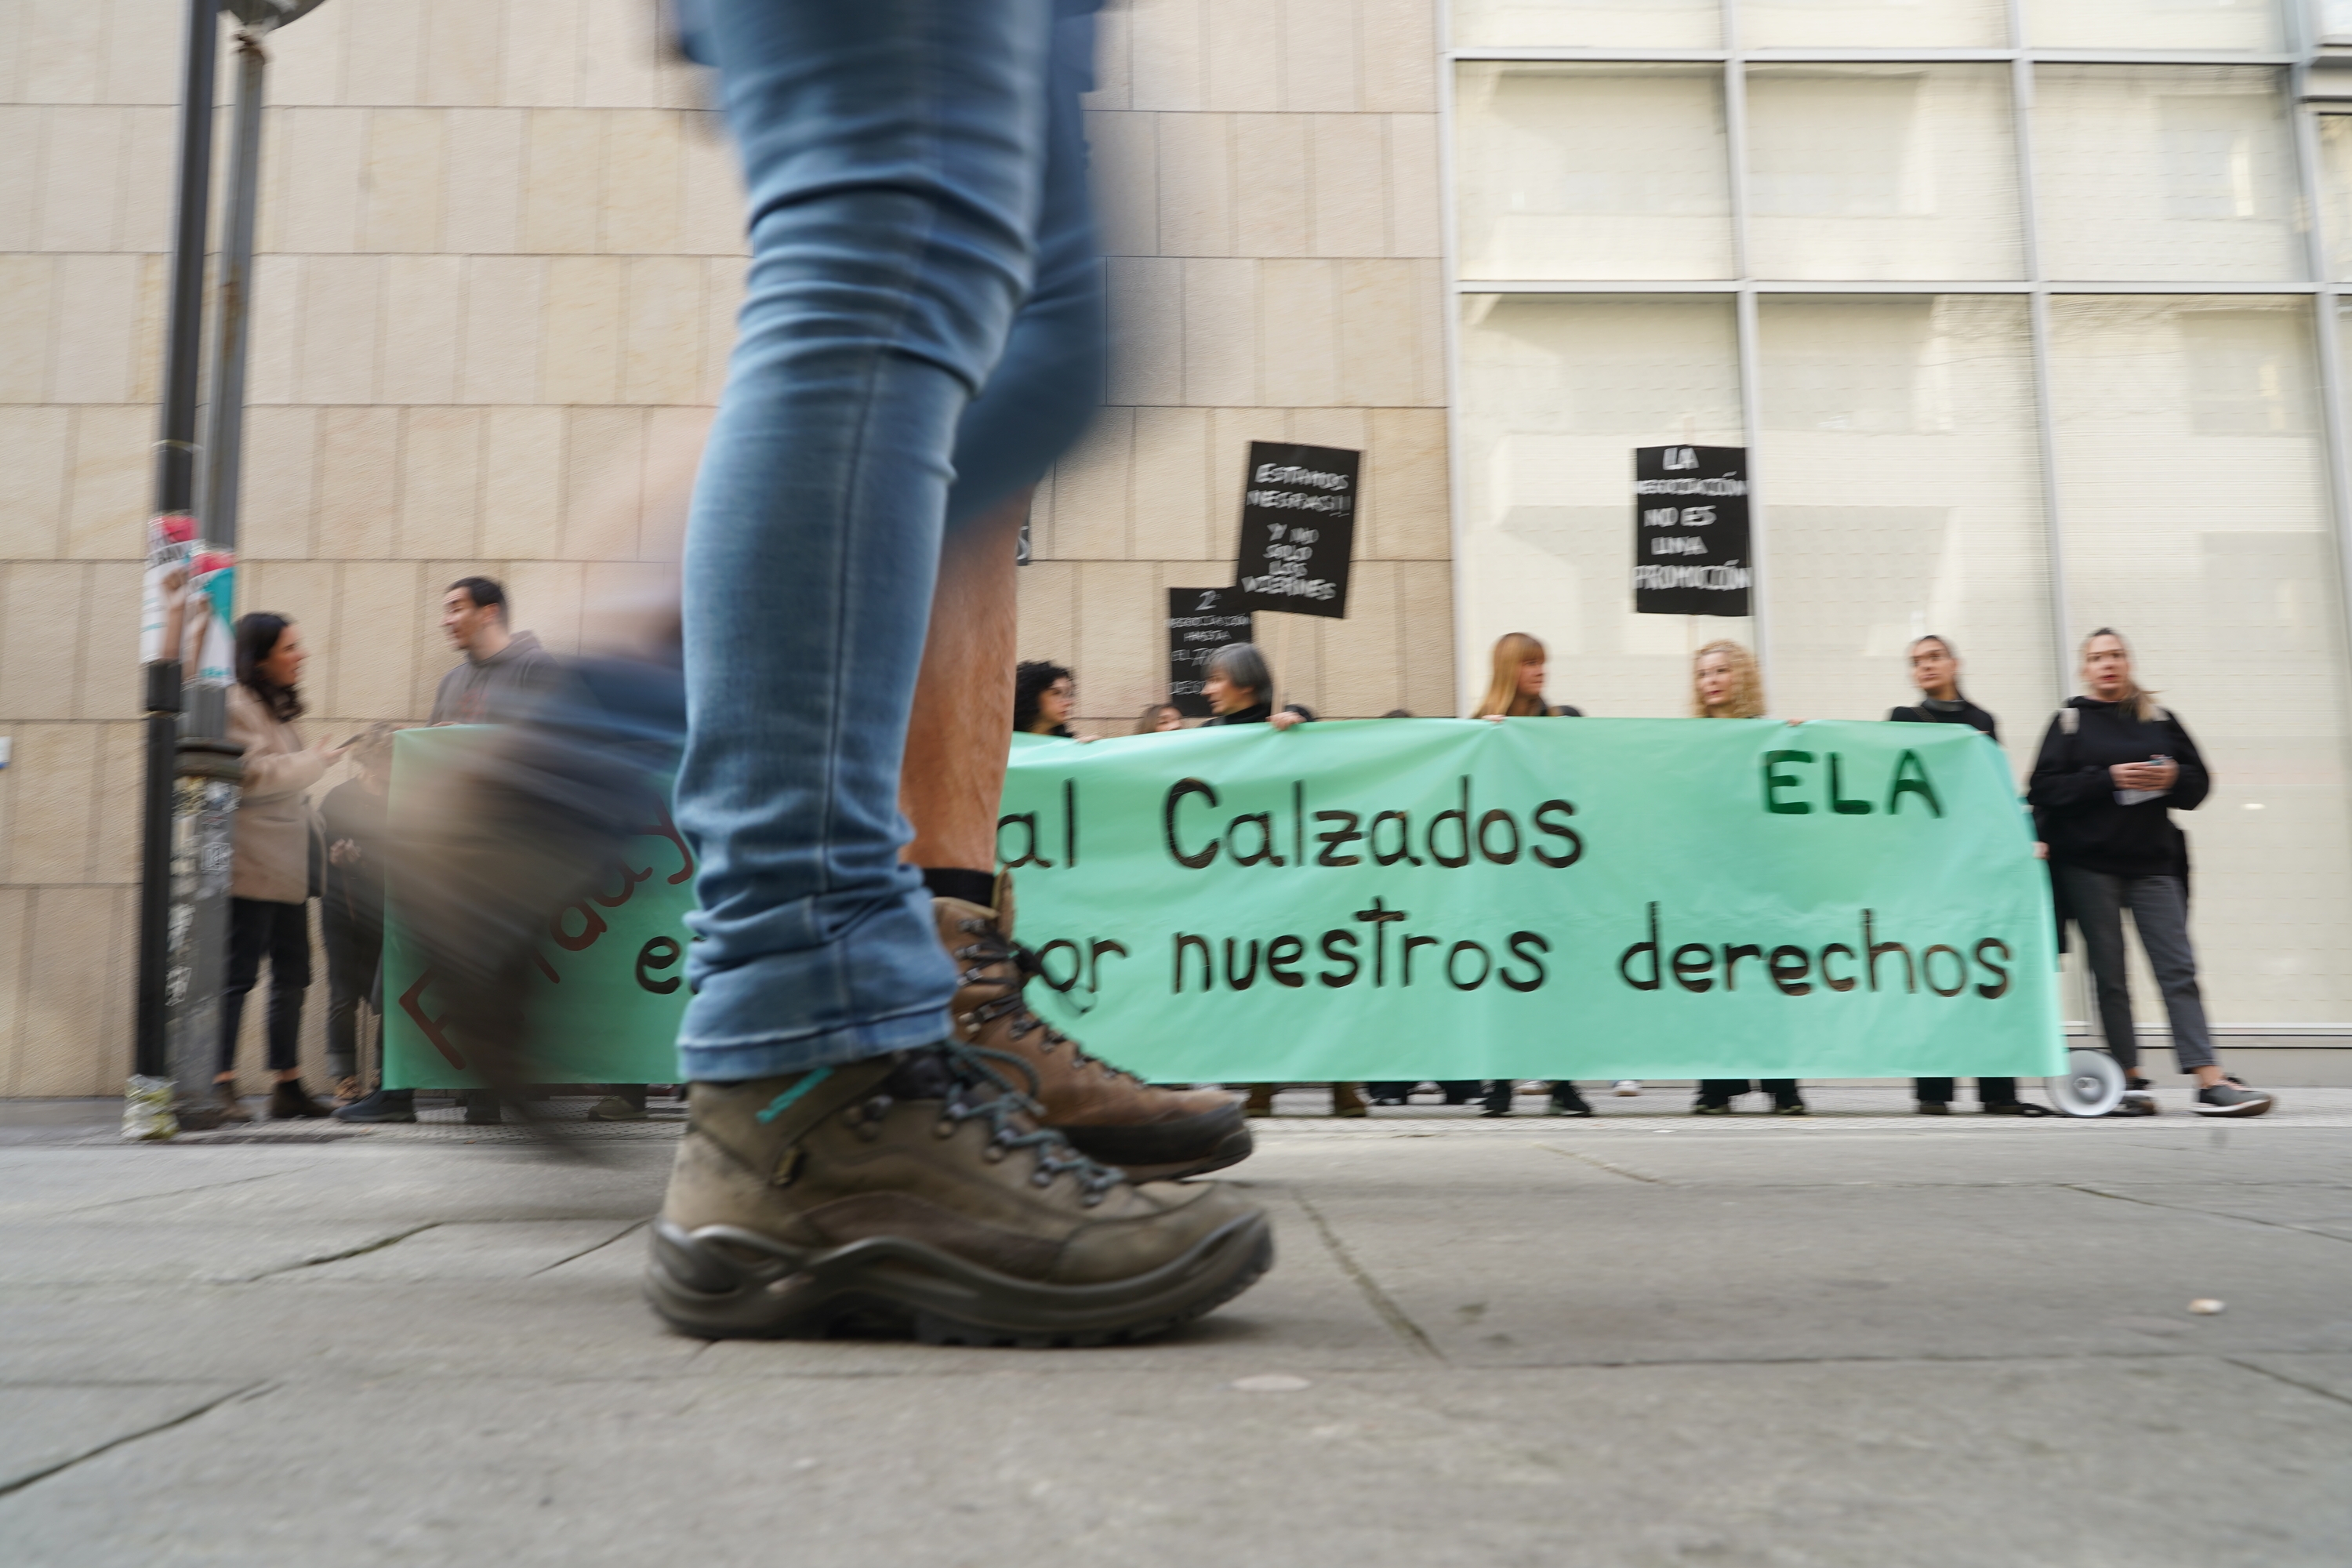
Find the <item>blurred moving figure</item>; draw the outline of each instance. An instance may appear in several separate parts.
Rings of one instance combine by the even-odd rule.
[[[1764,717],[1766,704],[1760,673],[1753,654],[1736,640],[1717,639],[1701,646],[1693,658],[1692,716],[1703,719],[1749,719]],[[1810,1114],[1795,1079],[1734,1080],[1702,1079],[1692,1112],[1700,1115],[1729,1115],[1738,1098],[1758,1088],[1772,1097],[1775,1114],[1799,1116]]]
[[[2176,1064],[2200,1085],[2192,1109],[2200,1114],[2235,1117],[2263,1115],[2275,1100],[2230,1079],[2217,1062],[2202,1005],[2188,926],[2189,866],[2187,840],[2169,811],[2195,809],[2210,793],[2211,779],[2186,727],[2136,682],[2130,649],[2121,635],[2103,626],[2081,645],[2081,677],[2087,694],[2071,699],[2046,729],[2028,788],[2061,911],[2082,933],[2107,1047],[2127,1074],[2127,1090],[2112,1116],[2157,1115],[2151,1082],[2137,1074],[2138,1054],[2126,974],[2122,914],[2126,908],[2168,1009]]]
[[[393,756],[394,726],[378,722],[349,744],[353,776],[327,794],[320,807],[327,849],[320,920],[330,980],[326,1035],[327,1070],[339,1101],[348,1106],[367,1094],[359,1041],[359,1020],[363,1002],[374,1013],[375,1062],[381,1068],[381,964],[383,938],[389,784]]]
[[[1181,710],[1171,703],[1155,703],[1146,705],[1139,714],[1133,734],[1142,734],[1177,731],[1185,728]]]
[[[1889,721],[1961,724],[2000,742],[1996,717],[1963,697],[1958,684],[1962,663],[1955,648],[1942,637],[1928,635],[1914,639],[1907,651],[1911,677],[1921,696],[1916,705],[1894,707],[1887,716]],[[1979,1078],[1976,1085],[1983,1113],[2021,1116],[2051,1114],[2043,1108],[2020,1101],[2014,1078]],[[1952,1078],[1920,1078],[1914,1080],[1918,1114],[1947,1115],[1958,1087]]]
[[[510,722],[525,716],[557,678],[555,663],[531,631],[509,631],[508,599],[501,584],[487,577],[468,576],[451,584],[443,595],[441,626],[465,660],[446,674],[437,689],[430,723]]]
[[[635,646],[583,658],[537,716],[504,735],[425,819],[436,853],[425,919],[458,1047],[511,1073],[530,956],[549,912],[587,884],[659,803],[653,781],[676,758],[677,821],[700,858],[689,1002],[679,1039],[691,1116],[653,1240],[647,1294],[673,1327],[707,1337],[824,1333],[837,1321],[899,1324],[925,1340],[1043,1345],[1133,1338],[1171,1329],[1245,1289],[1272,1260],[1265,1214],[1223,1187],[1131,1182],[1223,1167],[1250,1152],[1232,1096],[1155,1089],[1092,1058],[1027,1010],[1009,880],[991,875],[1013,700],[1015,545],[1029,489],[1084,425],[1102,384],[1102,287],[1087,207],[1079,95],[1089,83],[1092,16],[1044,0],[920,0],[877,10],[790,0],[711,0],[693,9],[688,52],[714,65],[750,193],[752,259],[739,338],[686,528],[681,616]]]
[[[1552,706],[1544,695],[1549,658],[1544,644],[1528,634],[1514,632],[1498,638],[1493,648],[1491,677],[1486,691],[1470,716],[1501,722],[1505,718],[1536,716],[1582,717],[1581,710],[1568,705]],[[1594,1114],[1571,1080],[1549,1080],[1547,1114],[1586,1117]],[[1495,1080],[1486,1087],[1483,1115],[1489,1117],[1509,1116],[1517,1080]]]
[[[266,958],[271,973],[267,1021],[268,1063],[276,1079],[267,1110],[273,1119],[324,1117],[329,1110],[300,1086],[298,1059],[300,1022],[310,970],[310,900],[318,826],[305,794],[341,755],[342,748],[324,741],[305,748],[293,722],[305,711],[297,688],[308,654],[299,627],[285,616],[258,612],[241,616],[235,626],[236,682],[227,695],[227,738],[244,747],[241,792],[235,817],[227,973],[221,998],[220,1069],[215,1083],[225,1120],[249,1121],[235,1092],[235,1061],[245,1005]]]

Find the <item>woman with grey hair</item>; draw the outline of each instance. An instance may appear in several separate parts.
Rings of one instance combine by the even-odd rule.
[[[1234,643],[1221,647],[1209,658],[1202,689],[1213,711],[1202,727],[1265,722],[1280,731],[1314,719],[1313,713],[1299,704],[1288,704],[1280,712],[1273,710],[1274,677],[1260,649],[1252,643]],[[1346,1118],[1367,1117],[1370,1110],[1356,1083],[1332,1083],[1331,1115]],[[1246,1114],[1253,1117],[1272,1115],[1274,1093],[1283,1085],[1260,1083],[1236,1086],[1247,1090]]]
[[[1208,660],[1202,694],[1209,700],[1213,712],[1203,726],[1267,722],[1279,731],[1315,718],[1312,711],[1297,703],[1287,704],[1278,712],[1272,708],[1275,679],[1260,648],[1251,643],[1234,643],[1219,648]]]

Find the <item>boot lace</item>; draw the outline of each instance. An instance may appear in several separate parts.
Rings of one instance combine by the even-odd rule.
[[[1043,1112],[1036,1098],[1042,1086],[1034,1068],[1013,1053],[951,1040],[940,1047],[966,1081],[945,1101],[944,1115],[955,1123],[982,1119],[989,1123],[991,1143],[1006,1151],[1030,1150],[1036,1163],[1032,1184],[1043,1189],[1066,1172],[1076,1178],[1084,1205],[1094,1207],[1124,1178],[1119,1169],[1098,1163],[1076,1151],[1062,1136],[1034,1121]],[[1003,1064],[1016,1069],[1027,1085],[1024,1092],[992,1064]],[[997,1091],[985,1099],[971,1096],[961,1089],[982,1082]]]
[[[1008,1036],[1016,1042],[1033,1031],[1044,1031],[1043,1049],[1049,1051],[1066,1044],[1077,1067],[1092,1066],[1110,1076],[1141,1083],[1139,1076],[1088,1054],[1075,1040],[1050,1026],[1025,1005],[1025,986],[1030,978],[1043,972],[1034,950],[1008,940],[989,921],[968,920],[961,922],[962,931],[977,939],[954,950],[953,956],[968,964],[959,979],[961,985],[994,985],[1000,992],[965,1015],[975,1031],[1001,1018],[1008,1020]],[[1010,966],[1012,977],[994,972],[1001,966]]]

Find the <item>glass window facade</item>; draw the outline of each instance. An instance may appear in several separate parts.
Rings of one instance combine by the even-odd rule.
[[[2196,925],[2210,1008],[2224,1027],[2352,1030],[2352,679],[2344,592],[2352,307],[2352,120],[2294,100],[2298,16],[2268,0],[1740,0],[1701,6],[1456,0],[1452,37],[1458,668],[1482,677],[1494,637],[1524,629],[1552,647],[1554,696],[1603,715],[1685,711],[1689,650],[1718,635],[1758,645],[1777,714],[1869,719],[1906,700],[1906,645],[1932,630],[1959,646],[1970,695],[1997,712],[2021,776],[2090,629],[2113,624],[2135,641],[2144,679],[2200,738],[2220,786],[2192,818]],[[1754,622],[1631,614],[1631,447],[1678,440],[1751,448],[1760,610]]]

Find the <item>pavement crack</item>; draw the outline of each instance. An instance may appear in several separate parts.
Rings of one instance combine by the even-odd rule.
[[[2305,1225],[2263,1218],[2233,1212],[2163,1202],[2074,1184],[2058,1184],[2062,1188],[2105,1199],[2127,1203],[2168,1212],[2195,1215],[2209,1218],[2238,1221],[2341,1242],[2352,1242],[2352,1238]]]
[[[313,1168],[308,1165],[287,1171],[274,1172],[220,1182],[198,1184],[191,1186],[97,1202],[58,1212],[57,1217],[84,1214],[116,1206],[159,1201],[258,1182],[278,1180]]]
[[[1582,1152],[1547,1143],[1536,1145],[1540,1149],[1591,1165],[1605,1172],[1638,1182],[1654,1184],[1674,1185],[1664,1178],[1644,1174]]]
[[[2273,1379],[2308,1393],[2348,1405],[2352,1405],[2352,1397],[2324,1386],[2305,1382],[2258,1363],[2232,1356],[2220,1357],[2227,1363]]]
[[[243,1282],[249,1282],[306,1268],[326,1265],[384,1249],[439,1226],[443,1222],[434,1221],[414,1226],[408,1229],[361,1245],[332,1253],[305,1258],[294,1263],[247,1277]]]
[[[0,1484],[0,1498],[4,1498],[125,1446],[190,1423],[223,1405],[268,1392],[277,1384],[265,1381],[251,1384],[220,1395],[182,1414],[94,1447],[39,1470]]]
[[[527,1278],[534,1278],[620,1242],[646,1225],[648,1221],[642,1219],[631,1224],[620,1231],[604,1240],[532,1271]]]
[[[1441,1350],[1357,1260],[1312,1202],[1301,1191],[1291,1194],[1307,1215],[1342,1271],[1354,1282],[1378,1316],[1411,1350],[1442,1363],[1448,1359]]]

